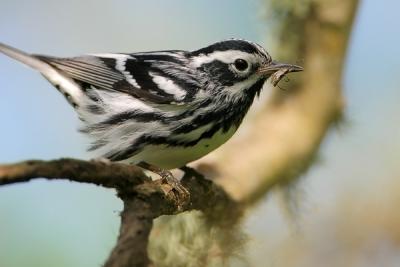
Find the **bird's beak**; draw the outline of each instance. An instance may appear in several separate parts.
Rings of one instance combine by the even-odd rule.
[[[260,67],[257,72],[261,75],[267,76],[267,77],[271,75],[280,70],[284,72],[284,74],[292,72],[298,72],[303,71],[303,67],[297,65],[282,63],[274,61]]]

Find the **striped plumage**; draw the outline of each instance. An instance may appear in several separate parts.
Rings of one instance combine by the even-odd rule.
[[[94,140],[90,148],[100,156],[116,161],[134,163],[145,162],[167,169],[177,168],[201,157],[220,146],[234,134],[254,100],[271,74],[286,67],[287,72],[300,71],[301,67],[276,63],[260,45],[244,40],[232,39],[213,44],[207,47],[191,52],[178,50],[125,54],[98,54],[69,58],[60,58],[37,55],[30,55],[0,43],[0,51],[38,70],[65,95],[68,101],[73,105],[84,125],[81,131],[90,135]]]

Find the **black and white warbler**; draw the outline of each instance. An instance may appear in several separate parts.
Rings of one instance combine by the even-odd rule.
[[[89,149],[112,161],[119,161],[136,164],[159,174],[181,192],[186,192],[167,170],[182,167],[187,163],[198,159],[214,150],[228,140],[237,130],[254,99],[260,92],[266,80],[276,72],[279,81],[286,73],[301,71],[301,66],[282,64],[272,60],[270,56],[260,45],[242,39],[231,39],[212,44],[206,47],[191,52],[176,50],[135,53],[128,54],[124,53],[98,54],[67,58],[61,58],[39,55],[31,55],[0,43],[0,52],[16,59],[37,70],[62,93],[77,112],[84,125],[81,131],[90,135],[94,140]]]

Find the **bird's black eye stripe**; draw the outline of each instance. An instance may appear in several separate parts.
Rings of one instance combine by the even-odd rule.
[[[243,59],[239,59],[241,58],[234,60],[234,65],[237,70],[242,71],[246,70],[247,69],[249,65],[247,61]]]

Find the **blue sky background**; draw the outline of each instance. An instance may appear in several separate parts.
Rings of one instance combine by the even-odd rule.
[[[268,30],[262,10],[261,1],[211,1],[77,1],[21,1],[1,0],[0,17],[0,41],[30,52],[62,56],[69,56],[93,52],[130,52],[163,49],[195,49],[221,39],[239,37],[262,43],[267,47]],[[400,2],[395,0],[363,0],[361,4],[352,37],[343,84],[348,108],[346,113],[348,122],[342,130],[331,133],[322,146],[321,162],[308,173],[302,186],[306,196],[305,205],[315,207],[319,211],[331,208],[344,192],[359,194],[379,190],[384,194],[382,182],[385,178],[399,176],[398,159],[400,155],[399,91],[400,73],[400,31],[398,13]],[[42,180],[25,184],[0,187],[0,266],[14,267],[29,266],[94,266],[100,266],[113,244],[118,232],[120,202],[113,191],[89,185],[74,184],[62,181],[48,182]],[[86,139],[76,132],[79,122],[74,112],[52,86],[37,73],[5,57],[0,56],[0,119],[1,123],[0,144],[0,162],[10,162],[33,158],[50,159],[64,156],[86,158]],[[275,200],[269,198],[254,211],[246,224],[247,231],[256,236],[250,256],[255,259],[265,257],[265,247],[271,245],[279,233],[288,232]],[[305,216],[321,218],[322,212],[305,210]]]

